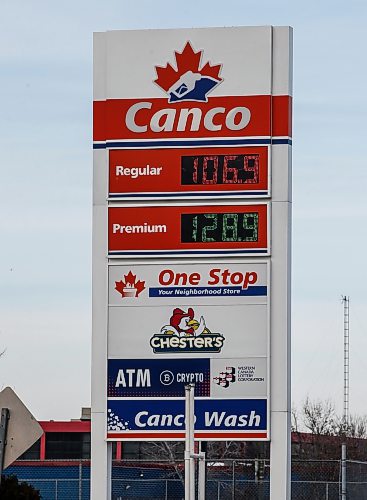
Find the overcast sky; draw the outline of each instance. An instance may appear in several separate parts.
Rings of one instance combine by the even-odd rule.
[[[293,393],[296,406],[308,395],[313,398],[332,398],[341,409],[343,393],[343,332],[341,294],[351,296],[351,413],[367,414],[365,393],[367,340],[366,309],[367,304],[365,251],[367,242],[366,163],[365,159],[367,102],[366,95],[366,2],[361,0],[292,2],[267,0],[185,1],[66,0],[62,2],[2,0],[0,22],[0,142],[1,146],[0,221],[0,349],[6,350],[0,361],[0,386],[11,385],[39,419],[63,419],[78,418],[81,406],[90,406],[91,270],[92,110],[92,32],[103,30],[246,25],[290,25],[294,27],[294,109],[293,326]]]

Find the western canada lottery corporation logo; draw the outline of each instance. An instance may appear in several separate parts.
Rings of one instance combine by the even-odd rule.
[[[236,381],[236,371],[235,367],[226,367],[223,371],[219,373],[219,376],[213,378],[214,383],[222,387],[227,388],[233,383]]]
[[[208,61],[203,66],[201,62],[203,50],[195,52],[190,42],[188,41],[181,53],[175,51],[176,69],[168,62],[165,67],[156,66],[157,77],[155,83],[169,95],[168,102],[171,103],[187,101],[208,102],[207,95],[224,80],[219,76],[222,64],[211,65]]]

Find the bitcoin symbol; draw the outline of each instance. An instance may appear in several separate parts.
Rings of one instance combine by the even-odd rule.
[[[160,375],[160,380],[163,385],[171,385],[174,380],[174,376],[172,372],[167,370],[165,371],[163,371]]]

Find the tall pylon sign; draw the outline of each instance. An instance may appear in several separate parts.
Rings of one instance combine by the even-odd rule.
[[[271,500],[289,499],[290,421],[290,278],[292,31],[290,27],[248,27],[106,32],[94,34],[94,143],[92,417],[92,500],[110,498],[109,449],[113,441],[185,440],[185,384],[195,383],[195,440],[259,440],[271,442]]]

